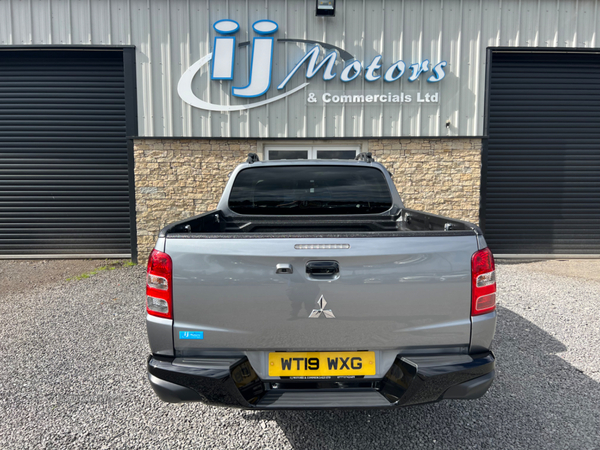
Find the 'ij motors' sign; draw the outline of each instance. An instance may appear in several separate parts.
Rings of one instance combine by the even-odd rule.
[[[437,103],[439,99],[439,92],[407,94],[389,89],[377,94],[351,93],[352,85],[362,77],[367,82],[382,82],[391,85],[404,77],[410,82],[416,82],[421,76],[429,83],[435,84],[444,79],[447,62],[442,61],[432,65],[428,59],[408,65],[401,59],[387,67],[382,66],[382,55],[378,55],[368,64],[359,61],[346,51],[326,43],[296,39],[278,39],[278,41],[311,44],[313,45],[298,61],[276,87],[281,94],[260,100],[271,89],[273,66],[274,35],[278,29],[278,24],[270,20],[259,20],[251,26],[258,36],[253,38],[249,80],[247,85],[238,87],[233,79],[236,50],[236,34],[240,28],[239,24],[232,20],[221,20],[212,25],[218,34],[215,38],[212,52],[203,57],[185,71],[178,84],[178,94],[187,103],[194,107],[210,111],[226,112],[247,110],[276,102],[297,93],[310,85],[310,81],[306,81],[298,86],[285,91],[285,87],[302,67],[306,65],[306,79],[309,80],[320,72],[325,82],[338,79],[349,87],[345,92],[323,92],[317,93],[306,90],[306,100],[308,104],[346,103],[351,104],[380,103]],[[232,80],[231,94],[235,97],[258,100],[249,103],[236,105],[222,105],[209,102],[200,98],[193,92],[192,83],[195,76],[206,65],[210,71],[211,80]],[[338,58],[344,62],[343,69],[338,73]]]

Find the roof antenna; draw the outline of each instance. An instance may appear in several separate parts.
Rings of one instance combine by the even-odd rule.
[[[355,160],[370,163],[374,162],[374,159],[371,152],[362,152],[357,155],[356,154]]]
[[[255,162],[259,162],[260,160],[257,154],[255,153],[250,153],[249,152],[248,157],[246,162],[249,164],[253,164]]]

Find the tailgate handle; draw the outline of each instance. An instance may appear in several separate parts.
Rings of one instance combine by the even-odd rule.
[[[336,261],[309,261],[306,265],[306,273],[315,278],[332,278],[336,276],[339,272],[339,263]]]

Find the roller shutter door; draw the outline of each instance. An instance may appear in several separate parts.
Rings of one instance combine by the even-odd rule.
[[[123,49],[111,50],[0,50],[0,257],[21,256],[39,257],[65,255],[128,257],[132,252],[132,212],[130,194],[130,166],[128,157],[124,57]]]
[[[489,138],[483,159],[481,223],[489,246],[495,253],[503,255],[583,255],[600,254],[600,55],[592,53],[532,53],[492,52],[489,79],[488,119],[487,124]]]

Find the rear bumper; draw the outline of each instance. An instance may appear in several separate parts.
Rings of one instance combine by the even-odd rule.
[[[495,376],[495,357],[490,351],[474,355],[453,355],[418,357],[403,357],[399,355],[385,376],[379,380],[349,379],[313,380],[292,380],[264,381],[259,378],[246,358],[191,358],[180,361],[170,357],[152,356],[148,357],[148,375],[150,383],[156,393],[163,401],[176,403],[180,402],[199,401],[212,405],[254,409],[322,409],[345,408],[391,408],[433,402],[445,399],[474,399],[483,396],[492,383]]]

